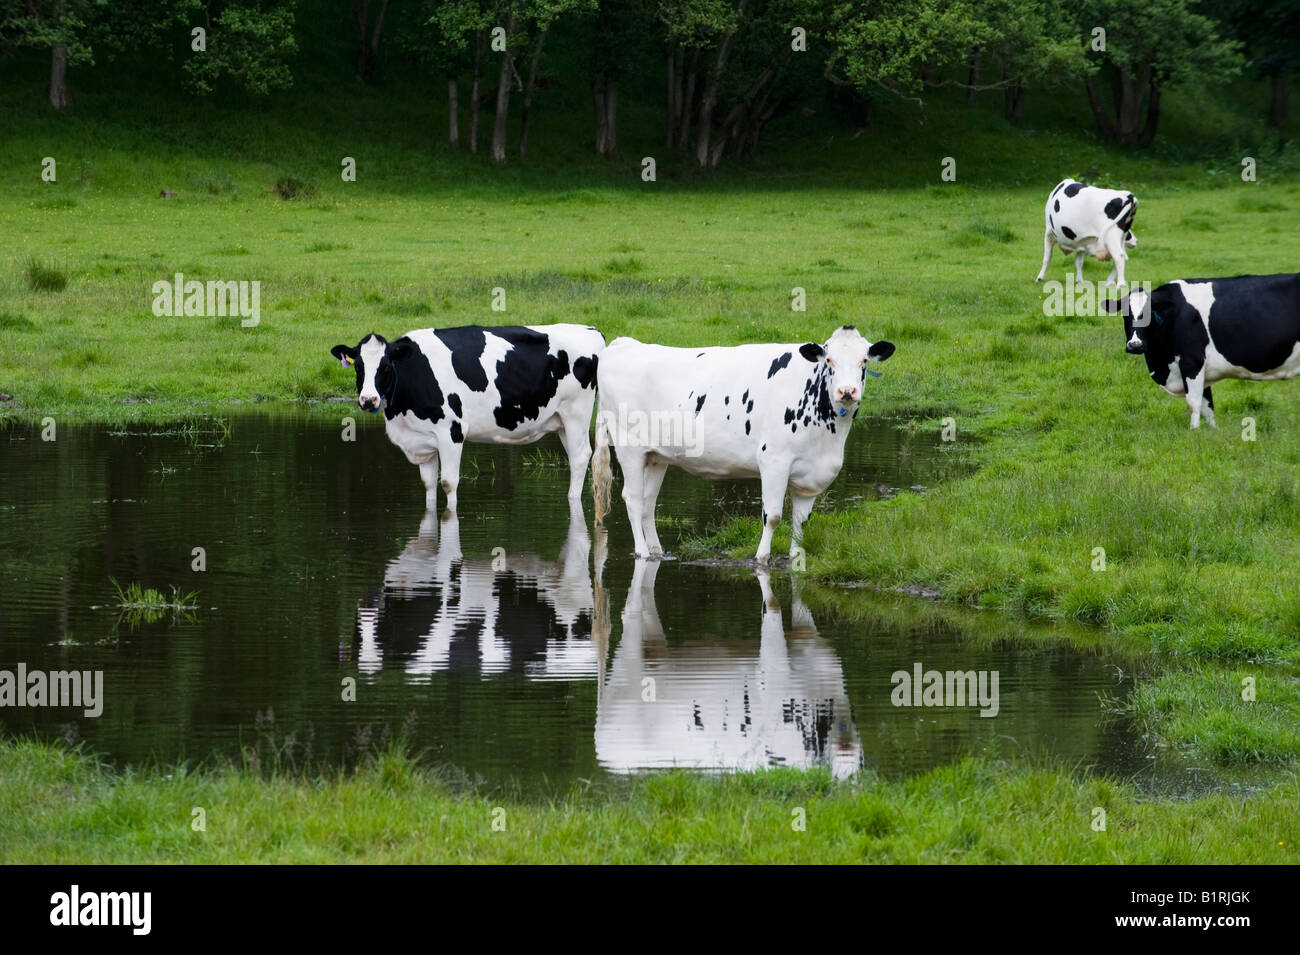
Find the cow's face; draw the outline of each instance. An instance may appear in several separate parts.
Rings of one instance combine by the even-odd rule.
[[[342,362],[345,367],[351,365],[355,368],[358,404],[364,410],[374,413],[380,411],[382,398],[391,391],[394,373],[388,343],[383,337],[373,333],[363,338],[355,348],[337,344],[331,350],[331,354]]]
[[[1126,351],[1130,354],[1144,354],[1147,348],[1148,338],[1151,329],[1152,313],[1150,309],[1150,296],[1146,291],[1138,290],[1127,295],[1117,302],[1103,298],[1103,308],[1112,313],[1118,311],[1123,315],[1126,345]]]
[[[823,346],[805,345],[802,350],[806,357],[810,352],[819,353],[819,359],[824,363],[828,377],[827,390],[842,414],[852,410],[861,399],[867,375],[867,363],[887,360],[893,353],[896,347],[888,341],[870,343],[853,326],[845,326],[835,332]]]

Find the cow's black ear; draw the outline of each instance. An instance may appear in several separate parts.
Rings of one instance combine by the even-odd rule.
[[[823,346],[811,342],[803,344],[799,348],[799,352],[804,358],[810,362],[817,362],[825,354],[825,350]]]
[[[878,341],[870,346],[868,353],[869,360],[876,361],[884,361],[891,357],[895,350],[895,345],[888,341]]]
[[[355,361],[357,356],[355,350],[345,345],[340,344],[332,347],[330,351],[332,356],[341,361]]]
[[[1110,314],[1118,314],[1123,312],[1126,305],[1128,296],[1118,300],[1107,297],[1101,297],[1100,302],[1101,308],[1106,312]]]

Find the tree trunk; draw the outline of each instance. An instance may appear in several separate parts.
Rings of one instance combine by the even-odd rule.
[[[486,41],[486,34],[481,30],[477,33],[473,75],[469,105],[470,114],[468,135],[470,154],[477,154],[479,120],[481,108],[481,84],[482,64]]]
[[[458,89],[458,77],[454,74],[447,74],[448,107],[448,132],[449,144],[454,148],[459,147],[459,132]]]
[[[521,113],[521,126],[519,148],[519,156],[522,160],[526,155],[531,125],[533,96],[536,86],[536,78],[540,59],[547,34],[547,29],[543,28],[538,37],[531,59],[528,78],[524,91],[524,96]]]
[[[358,82],[364,83],[369,72],[367,35],[368,31],[369,11],[369,5],[368,0],[353,0],[354,14],[356,19],[357,37],[357,43],[355,61],[355,75]]]
[[[1017,83],[1007,86],[1004,90],[1004,112],[1005,118],[1015,123],[1020,123],[1023,113],[1023,108],[1027,90],[1023,85]]]
[[[675,47],[667,51],[665,58],[667,89],[667,112],[665,138],[666,146],[670,151],[674,148],[676,131],[679,121],[681,88],[680,47]]]
[[[726,69],[726,64],[736,31],[744,16],[747,0],[739,0],[736,10],[735,24],[726,31],[719,46],[712,69],[709,71],[701,99],[695,149],[696,165],[702,168],[711,168],[714,155],[711,144],[713,115],[717,102],[719,88]]]
[[[507,126],[509,103],[511,91],[511,76],[513,68],[513,56],[509,48],[509,39],[515,31],[516,20],[512,14],[508,19],[506,30],[507,48],[502,52],[497,91],[492,140],[490,154],[493,163],[504,163],[506,156],[508,126]]]
[[[981,71],[981,49],[977,47],[973,50],[970,62],[968,77],[968,105],[976,105]]]
[[[1095,75],[1087,75],[1085,79],[1085,86],[1091,110],[1098,126],[1106,137],[1113,140],[1117,137],[1115,126],[1102,101],[1100,90],[1097,83]]]
[[[1290,71],[1285,69],[1280,69],[1272,75],[1271,89],[1272,93],[1269,117],[1269,125],[1275,128],[1279,128],[1289,120],[1289,93]]]
[[[63,109],[71,104],[70,95],[66,80],[67,58],[66,46],[60,42],[52,45],[52,55],[50,81],[48,93],[50,103],[57,110]]]
[[[593,81],[593,91],[596,115],[596,151],[598,155],[605,156],[613,154],[617,147],[617,119],[616,115],[618,86],[618,78],[606,70],[599,71]]]
[[[1148,148],[1153,142],[1156,134],[1159,117],[1159,103],[1160,93],[1158,84],[1152,81],[1148,94],[1147,113],[1145,125],[1141,131],[1136,144],[1140,148]]]
[[[690,133],[690,127],[695,111],[695,93],[697,81],[699,62],[702,54],[700,48],[694,48],[692,52],[690,63],[686,75],[680,103],[679,123],[677,138],[677,149],[684,154],[689,149]]]

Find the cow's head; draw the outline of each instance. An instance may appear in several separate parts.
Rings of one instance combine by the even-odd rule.
[[[1103,297],[1101,304],[1104,310],[1112,314],[1117,312],[1123,315],[1127,353],[1134,354],[1142,354],[1146,352],[1150,338],[1163,321],[1155,313],[1151,306],[1152,295],[1144,290],[1136,290],[1117,301]]]
[[[379,334],[371,333],[363,338],[355,348],[340,344],[331,348],[331,354],[342,362],[344,367],[355,366],[358,405],[364,410],[374,413],[379,411],[395,387],[397,378],[396,363],[406,356],[412,344],[405,338],[391,344]]]
[[[869,342],[852,326],[844,326],[835,332],[824,345],[808,343],[800,347],[800,352],[807,360],[824,364],[827,376],[827,391],[841,414],[851,410],[861,399],[868,371],[867,363],[887,360],[893,353],[896,347],[889,341]]]

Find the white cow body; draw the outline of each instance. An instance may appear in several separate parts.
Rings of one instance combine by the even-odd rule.
[[[1124,274],[1128,249],[1138,244],[1131,229],[1138,201],[1131,192],[1089,186],[1068,178],[1057,185],[1048,198],[1045,209],[1044,260],[1036,281],[1043,281],[1052,256],[1053,246],[1059,246],[1064,252],[1076,254],[1076,281],[1083,282],[1082,268],[1084,259],[1090,255],[1102,261],[1113,260],[1114,264],[1106,284],[1126,285]]]
[[[609,448],[612,444],[624,476],[624,494],[638,557],[663,555],[654,520],[655,503],[667,469],[671,464],[708,479],[761,479],[764,527],[756,558],[769,560],[772,534],[779,522],[787,489],[792,497],[793,555],[816,497],[832,483],[842,467],[845,442],[860,401],[868,362],[888,359],[895,347],[889,342],[870,343],[850,326],[838,330],[826,344],[762,344],[707,348],[671,348],[620,337],[601,356],[599,376],[600,411],[597,417],[595,475],[597,520],[608,507]]]

